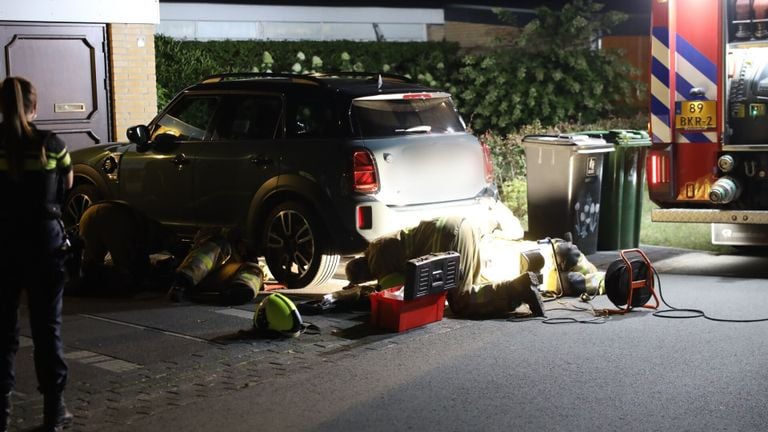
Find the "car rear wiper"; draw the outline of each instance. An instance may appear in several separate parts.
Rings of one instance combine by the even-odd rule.
[[[397,133],[430,133],[432,128],[431,126],[427,125],[418,125],[420,126],[416,126],[405,129],[395,129],[396,134]]]

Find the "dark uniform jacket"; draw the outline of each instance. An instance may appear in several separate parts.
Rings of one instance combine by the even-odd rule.
[[[37,139],[44,142],[46,157],[45,165],[41,160],[39,144],[31,142],[23,159],[23,170],[15,177],[11,176],[9,156],[4,143],[0,141],[0,191],[4,204],[0,209],[0,218],[7,219],[13,218],[19,220],[31,222],[35,220],[57,218],[61,215],[61,204],[64,192],[64,177],[72,170],[70,157],[65,145],[57,136],[47,131],[39,130],[33,127]],[[4,125],[0,123],[0,138],[2,134]]]

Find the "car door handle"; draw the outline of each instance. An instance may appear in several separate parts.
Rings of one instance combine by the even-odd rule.
[[[177,154],[175,157],[170,160],[170,162],[176,165],[181,166],[189,164],[192,161],[186,157],[187,156],[182,153],[181,154]]]
[[[249,160],[252,164],[265,168],[273,165],[274,164],[274,160],[263,155],[254,155],[256,156],[252,156]]]

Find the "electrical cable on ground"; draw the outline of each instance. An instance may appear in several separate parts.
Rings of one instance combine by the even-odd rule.
[[[590,306],[587,308],[578,306],[572,302],[559,302],[564,306],[562,307],[549,309],[546,311],[552,311],[561,310],[565,311],[589,313],[593,316],[593,318],[587,319],[578,319],[571,317],[558,317],[548,318],[543,321],[544,324],[566,324],[570,323],[587,324],[604,324],[610,318],[601,310],[595,309],[591,302],[583,300],[582,301]]]
[[[597,296],[589,296],[588,300],[582,299],[582,301],[590,305],[590,309],[578,307],[572,303],[563,303],[560,299],[562,295],[562,291],[558,290],[559,292],[551,293],[555,296],[544,300],[544,302],[550,302],[555,301],[568,307],[562,307],[547,309],[546,312],[561,310],[583,312],[592,314],[594,318],[582,320],[570,317],[554,317],[550,318],[542,317],[516,317],[508,318],[507,321],[518,322],[536,320],[540,320],[544,324],[568,324],[572,323],[587,324],[604,324],[609,318],[605,309],[595,309],[590,301]],[[652,315],[659,318],[676,319],[682,319],[703,318],[711,321],[729,323],[745,323],[768,322],[768,318],[746,319],[729,319],[713,317],[706,314],[703,310],[692,308],[680,308],[670,305],[666,300],[663,295],[660,277],[655,268],[651,267],[661,301],[668,309],[655,311]],[[555,255],[555,266],[558,271],[558,279],[560,279],[558,264],[554,246],[551,246]]]
[[[560,272],[560,264],[558,258],[554,239],[547,237],[539,242],[539,244],[549,244],[552,252],[553,262],[557,277],[556,290],[542,295],[550,295],[550,298],[543,298],[544,303],[555,301],[565,306],[547,309],[546,312],[561,310],[565,311],[589,313],[594,317],[589,319],[579,319],[571,317],[557,317],[547,318],[545,317],[509,318],[508,321],[517,322],[535,320],[540,320],[544,324],[604,324],[609,317],[601,310],[596,310],[590,301],[597,296],[588,296],[580,300],[590,305],[589,309],[579,307],[572,303],[561,302],[560,298],[564,295],[563,288],[563,278]]]
[[[748,319],[740,320],[719,318],[708,316],[703,310],[690,308],[678,308],[671,305],[666,301],[663,295],[660,278],[658,272],[654,269],[652,269],[657,285],[660,298],[662,303],[670,309],[657,311],[652,314],[653,316],[661,318],[678,319],[705,318],[705,319],[717,322],[738,323],[745,323],[764,322],[768,321],[768,318]]]
[[[541,322],[544,324],[553,324],[551,325],[560,324],[569,324],[573,323],[584,324],[603,324],[607,322],[607,319],[604,317],[596,317],[589,319],[578,319],[570,317],[556,317],[552,318],[548,318]]]
[[[550,318],[542,317],[516,317],[508,318],[507,321],[514,322],[521,322],[539,320],[544,324],[604,324],[609,318],[602,310],[596,309],[589,301],[584,302],[590,305],[590,309],[579,307],[572,303],[568,303],[557,301],[564,306],[560,307],[546,309],[546,312],[555,311],[564,311],[590,313],[593,317],[589,319],[579,319],[571,317],[554,317]],[[557,299],[551,299],[551,301]]]

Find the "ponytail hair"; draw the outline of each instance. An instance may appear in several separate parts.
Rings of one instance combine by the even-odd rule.
[[[4,142],[9,164],[9,173],[16,179],[23,168],[23,161],[26,151],[25,146],[34,143],[35,132],[28,119],[28,114],[35,110],[37,105],[37,93],[30,81],[21,77],[7,77],[0,86],[0,111],[3,115],[2,141]],[[41,141],[39,150],[41,161],[44,165],[47,161],[44,143]]]

